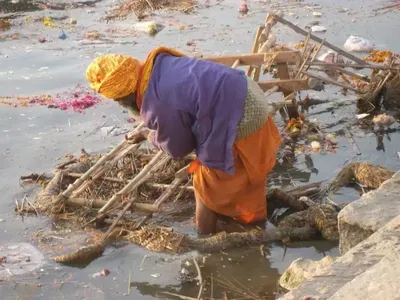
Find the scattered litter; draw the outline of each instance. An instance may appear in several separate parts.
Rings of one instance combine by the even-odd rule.
[[[48,41],[44,38],[40,38],[39,41],[40,43],[44,43]]]
[[[345,50],[352,52],[368,52],[373,50],[374,46],[374,44],[370,41],[361,37],[351,35],[346,41],[344,45]]]
[[[336,52],[332,50],[329,50],[325,53],[324,53],[317,58],[317,60],[328,63],[344,63],[344,60],[342,56],[337,54]]]
[[[356,115],[357,119],[362,119],[370,115],[371,114],[365,113],[361,113],[363,114],[358,114]]]
[[[4,31],[10,29],[10,22],[7,20],[2,19],[1,21],[0,19],[0,31]]]
[[[325,32],[328,30],[324,27],[322,26],[318,26],[318,25],[316,26],[312,26],[311,29],[312,32]]]
[[[239,10],[240,13],[247,14],[249,10],[248,11],[247,1],[245,0],[243,0],[241,3]]]
[[[107,276],[111,273],[110,272],[108,269],[102,269],[101,271],[93,274],[92,277],[93,278]]]
[[[164,26],[154,21],[149,21],[147,22],[139,22],[133,25],[134,29],[138,30],[139,31],[147,33],[151,35],[154,35],[161,31],[164,27]]]
[[[161,275],[160,273],[157,273],[149,275],[154,278],[158,278],[162,276]]]
[[[388,62],[392,58],[393,54],[391,51],[387,50],[373,50],[369,52],[368,56],[364,57],[363,60],[367,62],[381,63]]]
[[[318,141],[314,141],[312,142],[311,143],[311,147],[314,152],[316,152],[320,150],[321,146],[319,142]]]
[[[376,125],[380,127],[388,127],[394,124],[396,121],[394,117],[390,115],[385,114],[381,114],[376,116],[373,118],[373,123]]]
[[[316,17],[320,17],[323,15],[319,12],[313,12],[313,16]]]
[[[59,39],[64,40],[68,37],[67,36],[63,31],[58,37]]]
[[[44,16],[43,23],[45,27],[56,28],[57,26],[50,17],[46,16],[45,18]]]
[[[85,33],[84,36],[84,38],[93,40],[98,39],[100,39],[102,36],[99,32],[94,30],[95,31],[90,31]]]
[[[326,135],[326,140],[331,142],[333,144],[337,144],[337,139],[335,135],[335,134],[330,133]]]
[[[182,268],[180,272],[182,275],[187,275],[191,273],[186,269],[186,268]]]
[[[0,96],[0,104],[4,104],[16,107],[24,107],[41,106],[45,106],[49,108],[57,108],[63,110],[73,109],[76,112],[80,113],[84,110],[93,106],[101,102],[102,98],[98,95],[93,93],[93,91],[88,92],[88,88],[79,85],[71,91],[57,94],[53,96],[47,95],[33,96],[29,97],[13,96]]]
[[[5,222],[5,219],[0,219],[0,222]]]
[[[69,21],[70,24],[73,25],[77,24],[77,20],[73,18],[72,17]]]
[[[40,72],[50,69],[49,68],[49,67],[42,67],[37,70]]]

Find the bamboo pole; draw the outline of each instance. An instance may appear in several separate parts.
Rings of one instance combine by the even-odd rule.
[[[140,144],[132,144],[134,145],[130,145],[115,156],[112,161],[109,161],[105,164],[103,168],[99,170],[96,174],[93,175],[91,179],[87,181],[83,184],[75,191],[72,193],[71,197],[79,197],[94,181],[98,180],[104,176],[106,172],[107,172],[114,166],[116,162],[124,157],[130,152],[139,148]]]
[[[57,205],[68,198],[72,193],[74,191],[83,184],[85,180],[89,179],[92,174],[97,171],[102,167],[104,163],[112,159],[126,144],[127,140],[125,139],[119,143],[116,147],[96,162],[83,176],[79,178],[73,183],[69,185],[67,189],[63,192],[53,201],[43,209],[46,210],[51,206]],[[144,123],[142,121],[133,131],[130,135],[131,136],[137,132],[144,127]]]
[[[352,60],[353,61],[363,65],[368,65],[368,63],[357,57],[335,46],[326,41],[325,42],[325,46],[335,51],[345,57]],[[273,16],[276,20],[292,29],[296,32],[304,36],[307,36],[308,34],[307,32],[296,25],[280,17],[275,14]],[[310,34],[310,39],[320,43],[324,40],[312,34]]]
[[[259,45],[259,39],[261,35],[263,28],[263,26],[259,26],[256,33],[253,44],[251,52],[253,53],[257,53],[258,51],[257,52]],[[254,69],[252,65],[250,65],[247,70],[247,76],[250,77]]]
[[[347,68],[362,69],[366,68],[367,69],[371,69],[388,70],[395,71],[399,69],[395,67],[393,67],[382,65],[375,65],[369,64],[365,65],[361,64],[341,63],[329,63],[321,62],[317,61],[319,62],[309,62],[308,65],[317,66],[327,66],[340,67]]]
[[[134,178],[123,188],[118,192],[100,209],[98,213],[103,213],[110,208],[111,208],[114,203],[121,200],[124,195],[130,192],[135,189],[146,180],[147,180],[150,175],[152,171],[156,170],[163,166],[170,158],[163,152],[159,151],[153,158]]]
[[[238,59],[233,63],[232,68],[236,69],[240,64],[240,59]]]

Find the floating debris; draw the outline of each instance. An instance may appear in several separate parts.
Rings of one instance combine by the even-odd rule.
[[[373,50],[369,52],[368,56],[364,57],[363,60],[367,62],[382,63],[387,62],[393,55],[393,53],[391,51],[387,50]]]
[[[0,104],[4,104],[17,107],[45,106],[49,108],[57,108],[63,110],[73,109],[73,111],[80,113],[84,110],[93,106],[101,102],[101,99],[98,95],[88,91],[78,86],[72,94],[70,93],[58,94],[54,96],[48,95],[32,96],[28,97],[16,96],[0,96]]]
[[[352,52],[369,52],[373,50],[374,46],[374,44],[370,41],[361,37],[357,36],[350,36],[346,41],[344,45],[345,50]]]
[[[43,23],[45,27],[56,28],[57,26],[50,17],[46,16],[45,18],[44,16]]]

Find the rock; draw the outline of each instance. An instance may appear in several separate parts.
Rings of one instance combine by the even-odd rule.
[[[372,299],[388,300],[395,299],[396,296],[400,295],[400,286],[399,282],[400,274],[400,255],[397,251],[392,257],[385,257],[378,263],[356,278],[352,281],[348,283],[332,296],[328,300],[357,299]]]
[[[9,244],[0,246],[0,258],[1,262],[0,275],[0,281],[5,280],[13,276],[17,276],[26,274],[31,272],[41,267],[44,260],[44,257],[40,251],[36,248],[30,244],[26,243],[17,243],[15,244]]]
[[[291,290],[296,288],[305,281],[322,272],[329,266],[334,262],[335,258],[331,256],[327,256],[319,261],[313,261],[309,259],[300,258],[293,261],[286,271],[282,275],[279,281],[280,285],[286,289]]]
[[[291,291],[280,298],[282,300],[296,300],[308,298],[313,299],[327,299],[331,300],[344,299],[382,300],[391,299],[395,299],[399,292],[400,282],[395,280],[399,278],[398,269],[400,247],[400,215],[395,218],[364,241],[359,244],[350,250],[344,255],[338,258],[331,264],[322,269],[316,273],[312,273],[312,277],[302,284],[296,289]],[[373,291],[379,290],[380,295],[386,295],[381,297],[375,297],[375,292],[369,292],[369,287]],[[351,287],[355,288],[354,292],[349,296],[345,293],[350,291]],[[387,280],[386,276],[382,275],[387,272],[388,276],[393,276],[391,280]],[[362,291],[363,290],[361,297],[355,294]]]
[[[391,179],[386,181],[377,189],[365,194],[359,199],[347,205],[338,215],[338,221],[340,241],[340,252],[342,255],[350,249],[367,238],[372,234],[381,228],[391,220],[400,214],[400,198],[397,193],[400,189],[400,172],[397,172]]]

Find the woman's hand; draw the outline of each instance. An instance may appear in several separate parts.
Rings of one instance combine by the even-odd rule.
[[[129,137],[126,137],[126,138],[130,144],[135,144],[140,143],[146,140],[147,140],[148,136],[150,132],[150,130],[146,128],[142,128],[144,129],[141,129]]]

